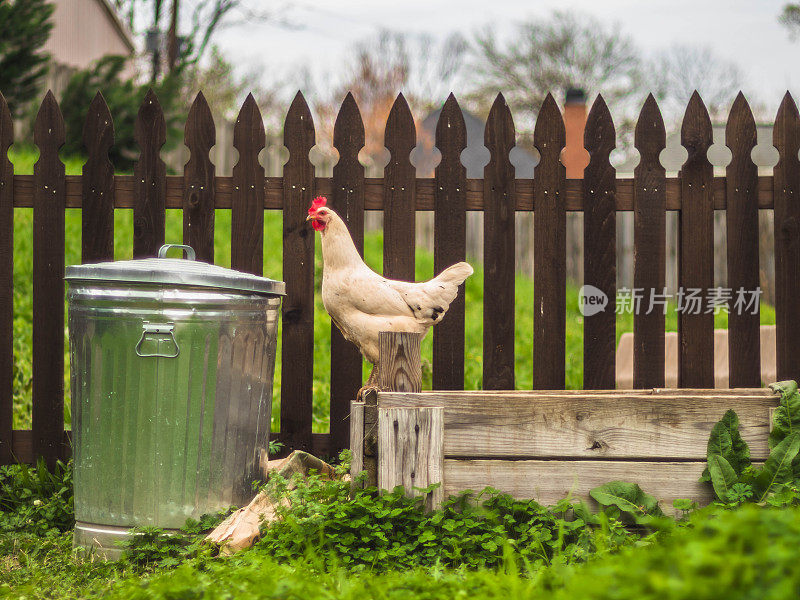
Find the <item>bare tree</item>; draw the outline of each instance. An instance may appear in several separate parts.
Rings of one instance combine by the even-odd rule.
[[[656,97],[667,120],[675,120],[681,117],[693,92],[697,90],[706,104],[712,119],[724,119],[736,94],[742,87],[743,75],[740,68],[735,63],[722,59],[707,47],[678,45],[661,52],[652,60],[648,69],[648,86]]]
[[[610,106],[629,102],[633,97],[639,102],[641,96],[642,64],[639,51],[630,37],[621,33],[618,25],[609,26],[588,15],[560,12],[555,12],[548,18],[528,21],[518,25],[514,34],[503,40],[490,28],[476,34],[472,48],[475,85],[469,95],[471,106],[486,115],[497,92],[503,92],[521,129],[532,128],[533,119],[549,91],[561,100],[569,88],[582,88],[589,98],[601,92]]]
[[[165,49],[167,72],[171,72],[179,65],[195,64],[204,58],[216,33],[228,26],[263,21],[272,21],[287,25],[284,16],[287,6],[284,2],[272,3],[267,7],[257,0],[192,0],[188,2],[180,0],[170,0],[166,39],[159,39],[151,54],[151,78],[154,82],[159,79],[164,61],[163,54]],[[167,2],[163,0],[113,0],[120,14],[125,15],[128,27],[136,36],[143,36],[150,32],[160,35],[163,29]]]
[[[440,105],[458,82],[467,45],[463,37],[456,34],[438,42],[428,35],[412,35],[385,30],[354,45],[346,64],[344,81],[337,85],[315,86],[319,89],[333,88],[333,93],[316,94],[315,110],[318,115],[320,133],[317,138],[321,150],[332,137],[333,125],[342,100],[348,92],[352,93],[359,107],[365,127],[366,138],[365,153],[370,161],[380,164],[383,153],[383,138],[387,117],[398,94],[403,92],[415,116],[422,117],[433,107]]]

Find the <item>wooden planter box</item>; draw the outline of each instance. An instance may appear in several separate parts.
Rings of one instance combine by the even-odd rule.
[[[433,507],[448,495],[490,486],[520,498],[532,498],[548,506],[567,496],[585,499],[592,488],[617,479],[636,483],[660,500],[663,508],[668,511],[674,498],[689,498],[702,504],[712,500],[712,486],[697,482],[705,466],[708,437],[714,424],[731,408],[739,415],[741,434],[750,447],[753,462],[766,460],[772,411],[779,404],[779,396],[768,389],[672,389],[572,391],[452,391],[429,392],[409,391],[407,383],[403,390],[367,393],[364,402],[352,403],[353,472],[368,471],[368,482],[386,490],[402,484],[410,494],[433,483],[442,483],[426,501]],[[414,360],[407,344],[392,334],[403,359],[403,382],[413,382]],[[392,378],[388,373],[382,387]]]

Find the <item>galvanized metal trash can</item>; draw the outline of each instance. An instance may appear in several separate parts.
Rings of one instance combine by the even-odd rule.
[[[268,446],[279,309],[285,283],[194,261],[194,250],[181,245],[189,260],[164,258],[170,246],[163,246],[158,258],[67,266],[70,353],[72,380],[72,438],[74,457],[75,546],[94,547],[111,559],[120,556],[120,542],[131,527],[152,526],[167,529],[181,528],[187,519],[248,502],[254,495],[252,483],[260,473],[261,454]]]

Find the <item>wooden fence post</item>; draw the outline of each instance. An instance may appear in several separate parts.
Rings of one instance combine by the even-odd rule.
[[[402,392],[421,392],[421,358],[420,349],[421,335],[410,332],[380,332],[379,337],[379,363],[382,367],[379,371],[379,388],[383,390]],[[378,482],[377,464],[378,456],[378,439],[377,430],[378,424],[377,391],[373,388],[365,393],[363,403],[351,402],[351,427],[350,442],[352,455],[351,472],[354,476],[363,471],[367,471],[367,477],[364,483],[367,487],[377,486]]]
[[[13,141],[13,125],[10,111],[4,96],[0,92],[0,464],[12,463],[13,399],[13,214],[14,210],[13,179],[13,166],[7,156],[8,150]]]
[[[64,120],[54,95],[49,90],[37,115],[34,127],[34,141],[40,151],[40,156],[34,167],[33,250],[33,347],[32,368],[33,404],[32,409],[33,461],[42,456],[51,470],[64,455],[64,317],[65,200],[65,168],[57,153],[65,141]]]
[[[443,446],[444,424],[443,407],[415,408],[395,408],[378,408],[378,481],[380,489],[391,490],[401,484],[409,497],[420,495],[420,490],[436,483],[441,484],[427,494],[424,500],[425,510],[432,510],[439,507],[444,497],[443,482],[443,465],[444,461]]]

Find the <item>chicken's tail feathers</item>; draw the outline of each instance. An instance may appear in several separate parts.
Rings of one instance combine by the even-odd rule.
[[[466,279],[474,273],[474,269],[466,262],[459,262],[443,270],[435,279],[447,283],[451,283],[457,286],[464,282]]]

